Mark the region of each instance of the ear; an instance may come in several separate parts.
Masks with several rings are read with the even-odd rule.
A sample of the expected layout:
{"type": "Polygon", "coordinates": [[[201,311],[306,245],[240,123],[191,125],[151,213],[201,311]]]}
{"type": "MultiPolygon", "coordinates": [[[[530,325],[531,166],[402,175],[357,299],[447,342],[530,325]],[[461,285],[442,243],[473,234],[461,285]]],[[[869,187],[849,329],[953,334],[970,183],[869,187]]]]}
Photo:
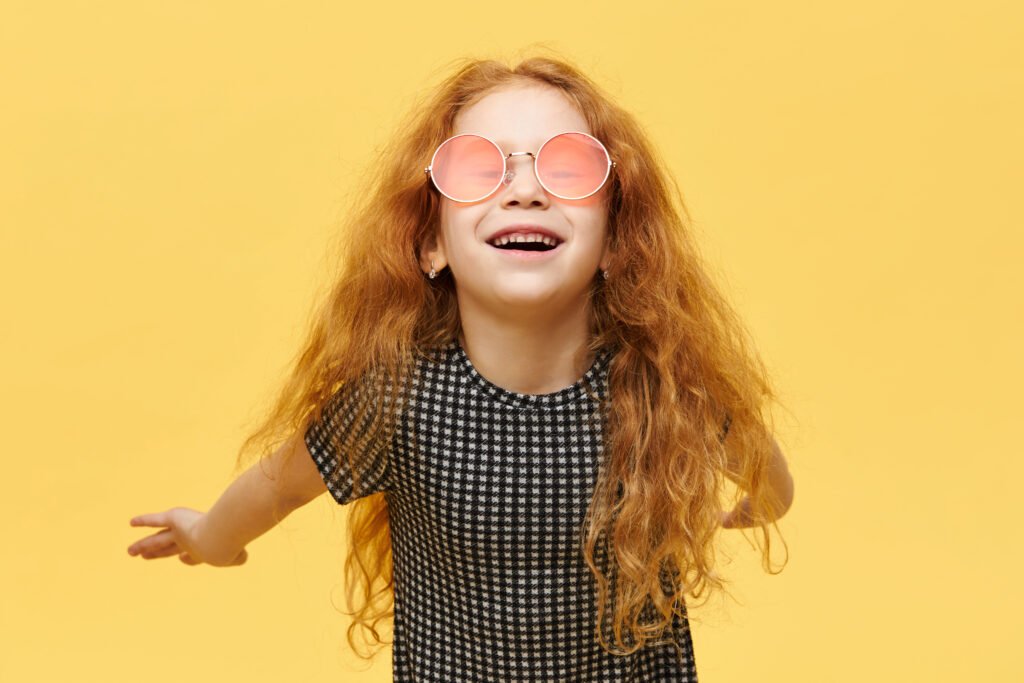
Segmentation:
{"type": "Polygon", "coordinates": [[[610,246],[610,240],[606,240],[605,247],[601,257],[599,266],[601,270],[607,270],[614,259],[615,255],[610,246]]]}
{"type": "Polygon", "coordinates": [[[428,235],[420,250],[420,266],[423,272],[429,274],[432,267],[438,274],[447,264],[443,239],[439,239],[437,228],[428,235]]]}

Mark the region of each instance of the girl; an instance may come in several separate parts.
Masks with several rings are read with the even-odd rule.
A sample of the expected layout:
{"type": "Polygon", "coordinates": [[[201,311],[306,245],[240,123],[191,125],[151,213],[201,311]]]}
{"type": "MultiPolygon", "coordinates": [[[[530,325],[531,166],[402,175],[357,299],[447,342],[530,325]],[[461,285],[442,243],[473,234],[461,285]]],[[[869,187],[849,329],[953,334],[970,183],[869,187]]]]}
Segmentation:
{"type": "Polygon", "coordinates": [[[561,60],[533,57],[512,68],[492,60],[466,62],[409,116],[381,155],[364,202],[348,215],[337,282],[318,313],[292,374],[266,423],[242,445],[262,444],[261,459],[238,478],[206,514],[180,507],[135,518],[131,523],[164,528],[128,548],[146,558],[177,556],[186,564],[237,565],[247,561],[246,544],[327,489],[338,504],[351,504],[346,582],[355,609],[348,642],[357,628],[382,646],[378,623],[393,619],[393,668],[395,681],[696,681],[696,668],[684,597],[725,587],[714,568],[714,540],[719,526],[760,528],[768,571],[768,529],[792,504],[792,482],[765,409],[775,398],[762,363],[744,342],[743,327],[702,267],[681,199],[637,122],[575,67],[561,60]],[[727,514],[721,509],[726,477],[737,484],[727,514]]]}

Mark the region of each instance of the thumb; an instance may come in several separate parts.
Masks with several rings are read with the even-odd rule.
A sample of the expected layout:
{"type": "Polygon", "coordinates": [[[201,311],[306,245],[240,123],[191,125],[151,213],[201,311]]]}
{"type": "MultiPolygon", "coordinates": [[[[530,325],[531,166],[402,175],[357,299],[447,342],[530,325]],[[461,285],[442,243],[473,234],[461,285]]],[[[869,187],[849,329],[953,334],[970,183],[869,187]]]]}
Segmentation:
{"type": "Polygon", "coordinates": [[[199,563],[193,559],[187,552],[182,552],[179,556],[179,560],[188,565],[195,565],[199,563]]]}

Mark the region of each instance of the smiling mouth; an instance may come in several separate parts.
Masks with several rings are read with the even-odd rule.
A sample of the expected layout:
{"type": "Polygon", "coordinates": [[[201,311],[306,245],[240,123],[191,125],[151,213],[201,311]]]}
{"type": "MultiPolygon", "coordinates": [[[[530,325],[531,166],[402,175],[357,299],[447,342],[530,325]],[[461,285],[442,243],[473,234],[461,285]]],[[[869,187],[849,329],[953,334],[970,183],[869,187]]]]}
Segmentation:
{"type": "Polygon", "coordinates": [[[509,251],[550,251],[557,248],[557,246],[553,246],[540,242],[510,242],[500,246],[490,245],[494,248],[509,251]]]}

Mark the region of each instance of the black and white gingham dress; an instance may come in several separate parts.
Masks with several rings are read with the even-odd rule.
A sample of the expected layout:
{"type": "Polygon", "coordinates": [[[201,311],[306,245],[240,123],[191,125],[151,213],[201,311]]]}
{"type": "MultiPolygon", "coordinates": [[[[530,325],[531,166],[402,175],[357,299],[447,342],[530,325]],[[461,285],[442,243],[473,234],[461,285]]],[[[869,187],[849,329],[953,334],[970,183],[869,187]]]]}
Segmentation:
{"type": "Polygon", "coordinates": [[[602,450],[600,405],[585,391],[589,385],[601,399],[607,394],[608,351],[598,355],[590,369],[573,385],[545,395],[513,393],[490,382],[476,371],[457,339],[441,350],[440,362],[421,359],[391,449],[371,463],[355,493],[348,471],[334,472],[347,465],[328,442],[330,434],[353,428],[347,395],[340,390],[305,434],[306,443],[334,499],[340,504],[383,490],[389,507],[395,579],[395,611],[393,657],[394,681],[455,682],[481,681],[693,682],[697,680],[689,622],[678,616],[664,641],[625,656],[608,654],[595,640],[596,585],[580,551],[580,531],[595,483],[602,450]]]}

